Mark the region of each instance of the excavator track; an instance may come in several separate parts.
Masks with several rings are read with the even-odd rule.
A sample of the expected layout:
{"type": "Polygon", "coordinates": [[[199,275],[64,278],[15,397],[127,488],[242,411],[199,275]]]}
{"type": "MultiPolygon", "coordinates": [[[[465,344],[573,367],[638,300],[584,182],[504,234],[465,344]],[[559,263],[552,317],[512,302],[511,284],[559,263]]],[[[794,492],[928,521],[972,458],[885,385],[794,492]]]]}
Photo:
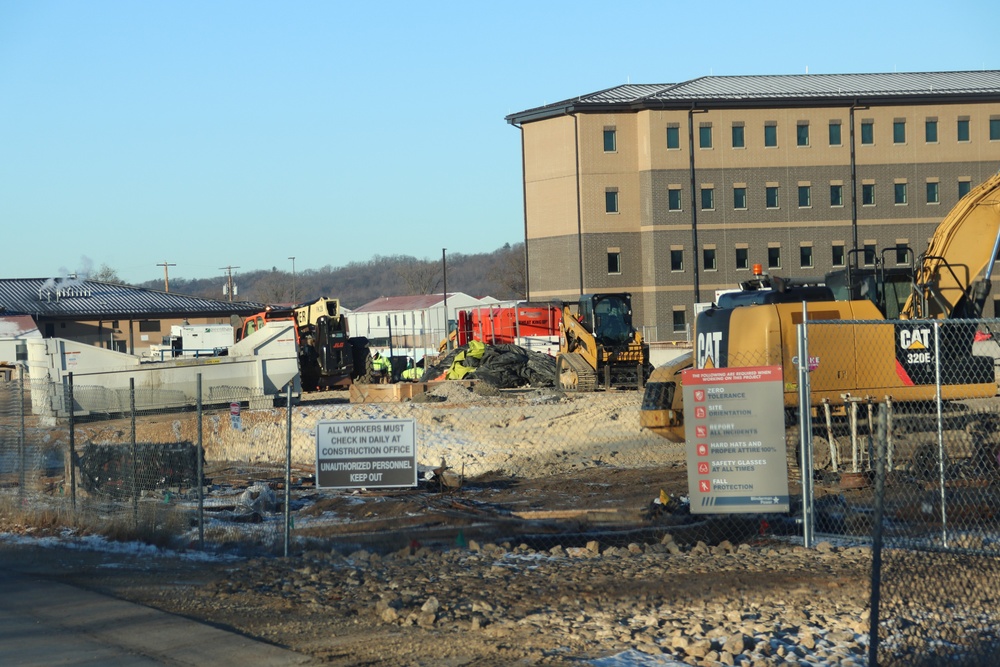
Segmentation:
{"type": "Polygon", "coordinates": [[[597,384],[597,376],[596,372],[581,355],[570,352],[558,355],[557,362],[556,377],[558,388],[568,392],[590,392],[595,391],[597,384]]]}

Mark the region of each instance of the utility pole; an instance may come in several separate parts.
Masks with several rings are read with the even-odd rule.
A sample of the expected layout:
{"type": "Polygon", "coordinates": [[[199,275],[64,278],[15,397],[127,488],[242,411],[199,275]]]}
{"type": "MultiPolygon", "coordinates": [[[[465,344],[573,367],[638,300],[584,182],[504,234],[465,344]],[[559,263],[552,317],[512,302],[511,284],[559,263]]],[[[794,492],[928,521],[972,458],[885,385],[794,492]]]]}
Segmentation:
{"type": "Polygon", "coordinates": [[[233,301],[233,297],[234,287],[232,275],[232,270],[240,268],[241,267],[228,266],[226,267],[220,267],[220,270],[224,270],[227,271],[227,287],[226,291],[228,294],[228,298],[231,303],[233,301]]]}
{"type": "Polygon", "coordinates": [[[296,286],[295,258],[295,256],[291,256],[287,258],[292,261],[292,303],[297,305],[296,286]]]}
{"type": "Polygon", "coordinates": [[[164,270],[165,292],[169,292],[169,286],[168,267],[172,266],[176,266],[176,264],[164,261],[164,263],[157,264],[157,266],[163,266],[164,270]]]}

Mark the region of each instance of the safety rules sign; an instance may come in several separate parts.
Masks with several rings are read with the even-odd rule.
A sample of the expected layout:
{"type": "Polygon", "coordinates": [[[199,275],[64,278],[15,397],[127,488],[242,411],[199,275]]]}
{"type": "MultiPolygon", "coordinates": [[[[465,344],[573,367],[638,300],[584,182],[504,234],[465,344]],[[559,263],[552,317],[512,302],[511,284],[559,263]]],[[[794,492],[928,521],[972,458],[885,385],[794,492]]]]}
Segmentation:
{"type": "Polygon", "coordinates": [[[316,486],[322,488],[364,488],[413,487],[417,486],[417,470],[415,436],[415,420],[322,421],[317,424],[316,486]]]}
{"type": "Polygon", "coordinates": [[[692,369],[683,372],[683,393],[690,505],[692,514],[788,512],[789,506],[781,366],[692,369]]]}

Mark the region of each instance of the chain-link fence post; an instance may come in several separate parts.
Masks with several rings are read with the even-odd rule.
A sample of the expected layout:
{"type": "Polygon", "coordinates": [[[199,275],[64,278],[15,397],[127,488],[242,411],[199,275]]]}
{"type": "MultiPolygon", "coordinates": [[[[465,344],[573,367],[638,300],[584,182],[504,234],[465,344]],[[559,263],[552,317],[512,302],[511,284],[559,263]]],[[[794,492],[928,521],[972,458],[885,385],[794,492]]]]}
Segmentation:
{"type": "Polygon", "coordinates": [[[19,505],[23,507],[25,500],[26,468],[26,439],[25,406],[24,373],[23,365],[19,365],[19,417],[20,423],[19,427],[18,446],[19,480],[18,497],[19,505]]]}
{"type": "Polygon", "coordinates": [[[948,542],[945,470],[946,460],[945,458],[942,389],[940,339],[941,325],[938,321],[934,327],[934,345],[937,423],[938,457],[938,465],[941,511],[942,546],[948,549],[948,542]]]}
{"type": "Polygon", "coordinates": [[[881,589],[881,581],[884,507],[886,474],[888,419],[887,415],[888,409],[886,405],[881,405],[878,412],[877,431],[875,446],[875,486],[873,503],[872,564],[870,599],[869,650],[869,667],[877,667],[878,659],[881,589]]]}
{"type": "Polygon", "coordinates": [[[131,478],[132,504],[134,525],[138,528],[138,497],[139,493],[138,484],[138,470],[137,461],[138,455],[137,448],[136,425],[135,390],[135,382],[134,377],[129,377],[130,410],[131,430],[130,434],[131,454],[131,478]]]}
{"type": "Polygon", "coordinates": [[[798,340],[799,423],[800,447],[801,486],[803,510],[803,543],[806,548],[813,546],[814,540],[812,434],[811,407],[811,394],[807,327],[805,323],[806,313],[806,305],[803,301],[803,323],[797,326],[798,340]]]}
{"type": "Polygon", "coordinates": [[[204,460],[203,437],[203,411],[202,374],[198,373],[196,377],[196,398],[197,432],[196,453],[197,461],[196,466],[197,488],[197,517],[199,550],[204,550],[204,460]]]}
{"type": "Polygon", "coordinates": [[[75,444],[75,413],[74,404],[75,400],[74,395],[74,376],[72,372],[68,373],[67,395],[68,404],[69,454],[69,473],[71,506],[74,514],[77,508],[76,489],[76,479],[75,475],[77,459],[75,444]]]}
{"type": "Polygon", "coordinates": [[[290,381],[286,387],[286,441],[284,491],[284,537],[283,544],[285,557],[289,557],[290,545],[291,517],[290,509],[291,493],[291,469],[292,447],[292,384],[290,381]]]}

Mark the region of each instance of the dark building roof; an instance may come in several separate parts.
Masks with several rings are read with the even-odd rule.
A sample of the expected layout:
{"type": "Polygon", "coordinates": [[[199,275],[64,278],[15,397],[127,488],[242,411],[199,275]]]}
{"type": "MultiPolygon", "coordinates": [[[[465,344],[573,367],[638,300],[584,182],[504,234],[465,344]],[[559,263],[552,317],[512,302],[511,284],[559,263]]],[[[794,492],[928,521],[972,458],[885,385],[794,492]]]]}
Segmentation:
{"type": "Polygon", "coordinates": [[[249,302],[228,302],[157,291],[125,285],[73,278],[49,279],[0,279],[0,312],[4,315],[28,315],[38,318],[65,319],[115,319],[195,316],[204,317],[254,314],[264,309],[264,304],[249,302]]]}
{"type": "Polygon", "coordinates": [[[513,125],[573,113],[628,112],[649,109],[678,109],[720,107],[829,106],[904,104],[973,101],[1000,101],[1000,70],[908,73],[831,74],[709,76],[671,84],[628,84],[507,115],[506,120],[513,125]]]}

